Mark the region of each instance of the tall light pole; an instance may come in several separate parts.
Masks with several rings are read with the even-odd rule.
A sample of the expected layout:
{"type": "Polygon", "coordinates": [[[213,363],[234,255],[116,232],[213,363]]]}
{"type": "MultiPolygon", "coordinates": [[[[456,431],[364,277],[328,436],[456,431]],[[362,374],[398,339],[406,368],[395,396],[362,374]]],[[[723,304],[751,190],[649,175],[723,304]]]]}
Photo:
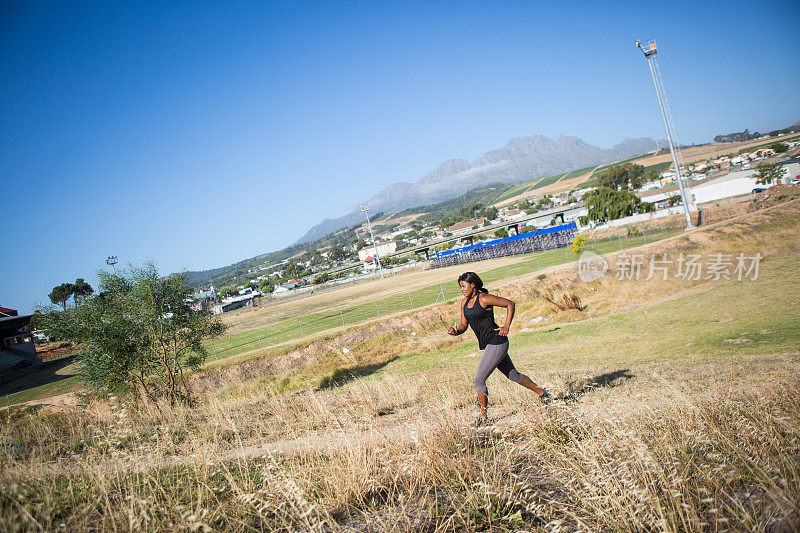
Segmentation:
{"type": "Polygon", "coordinates": [[[657,47],[654,38],[643,43],[637,39],[635,45],[641,49],[648,62],[651,73],[665,127],[667,138],[672,159],[676,174],[676,178],[683,204],[686,221],[686,230],[690,229],[694,227],[691,220],[687,192],[684,186],[681,165],[683,162],[679,152],[674,143],[675,131],[664,86],[659,64],[657,60],[657,47]]]}
{"type": "Polygon", "coordinates": [[[384,278],[381,262],[374,236],[371,226],[370,220],[368,212],[369,212],[370,208],[369,204],[360,204],[361,211],[365,213],[368,225],[369,230],[371,237],[374,250],[381,278],[384,278]]]}
{"type": "Polygon", "coordinates": [[[105,262],[113,268],[115,273],[116,273],[116,269],[115,265],[118,263],[117,256],[109,256],[105,262]]]}

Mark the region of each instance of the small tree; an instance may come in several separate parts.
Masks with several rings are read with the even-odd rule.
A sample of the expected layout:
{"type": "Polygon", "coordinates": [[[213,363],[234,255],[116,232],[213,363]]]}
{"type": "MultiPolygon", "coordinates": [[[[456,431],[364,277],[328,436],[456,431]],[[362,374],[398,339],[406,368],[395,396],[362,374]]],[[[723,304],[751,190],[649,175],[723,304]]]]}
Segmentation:
{"type": "Polygon", "coordinates": [[[630,163],[622,163],[624,164],[611,166],[599,175],[599,186],[617,190],[626,190],[624,189],[634,190],[640,188],[644,182],[644,166],[630,163]]]}
{"type": "MultiPolygon", "coordinates": [[[[345,258],[345,254],[341,246],[332,246],[329,251],[328,258],[333,261],[339,261],[345,258]]],[[[359,245],[362,244],[360,240],[359,245]]]]}
{"type": "Polygon", "coordinates": [[[572,252],[577,255],[580,255],[584,249],[587,243],[587,237],[580,235],[575,237],[570,247],[572,252]]]}
{"type": "Polygon", "coordinates": [[[538,200],[534,207],[534,210],[538,210],[553,205],[553,201],[551,197],[547,194],[545,194],[538,200]]]}
{"type": "Polygon", "coordinates": [[[314,277],[314,284],[321,284],[330,281],[331,277],[328,273],[320,273],[314,277]]]}
{"type": "Polygon", "coordinates": [[[48,296],[52,303],[61,305],[66,312],[66,304],[68,300],[75,292],[75,285],[68,283],[63,283],[58,286],[54,287],[48,296]]]}
{"type": "Polygon", "coordinates": [[[629,216],[637,212],[641,213],[652,208],[652,204],[644,202],[630,191],[624,190],[616,190],[605,187],[601,187],[591,192],[585,194],[583,198],[586,204],[589,220],[604,221],[613,220],[629,216]]]}
{"type": "Polygon", "coordinates": [[[494,232],[494,235],[499,238],[505,238],[509,236],[508,231],[504,228],[500,228],[494,232]]]}
{"type": "Polygon", "coordinates": [[[787,145],[781,142],[775,142],[777,143],[773,143],[768,147],[771,149],[776,153],[783,153],[787,152],[789,148],[788,147],[787,145]]]}
{"type": "Polygon", "coordinates": [[[201,311],[193,311],[187,302],[191,289],[183,273],[160,278],[154,265],[147,264],[124,273],[100,272],[100,292],[96,297],[87,298],[81,306],[64,313],[46,312],[46,327],[59,337],[73,341],[81,347],[78,359],[78,375],[93,393],[131,394],[137,400],[149,400],[155,404],[162,394],[172,408],[179,402],[190,403],[191,397],[185,374],[185,369],[197,369],[208,355],[201,341],[222,335],[226,327],[218,320],[201,311]]]}
{"type": "Polygon", "coordinates": [[[82,278],[78,278],[75,282],[73,289],[73,298],[76,307],[78,304],[78,298],[83,299],[89,296],[94,293],[94,289],[82,278]]]}
{"type": "Polygon", "coordinates": [[[260,281],[258,288],[262,293],[267,294],[271,294],[274,289],[274,283],[269,279],[265,279],[260,281]]]}
{"type": "Polygon", "coordinates": [[[783,168],[776,163],[772,162],[764,162],[758,165],[757,164],[756,183],[759,184],[768,184],[778,180],[783,176],[783,168]]]}

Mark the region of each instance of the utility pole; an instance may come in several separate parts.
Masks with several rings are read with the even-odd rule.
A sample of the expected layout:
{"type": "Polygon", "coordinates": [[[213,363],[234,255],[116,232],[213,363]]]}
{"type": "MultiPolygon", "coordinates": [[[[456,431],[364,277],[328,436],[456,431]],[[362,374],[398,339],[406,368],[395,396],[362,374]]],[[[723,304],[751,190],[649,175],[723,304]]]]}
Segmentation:
{"type": "Polygon", "coordinates": [[[681,166],[682,160],[675,144],[675,136],[674,127],[659,64],[657,58],[657,46],[654,38],[643,43],[637,39],[635,44],[643,53],[648,62],[666,131],[671,156],[676,174],[676,178],[683,203],[686,222],[686,230],[693,229],[689,207],[688,196],[684,186],[681,166]]]}
{"type": "Polygon", "coordinates": [[[375,258],[377,261],[380,274],[381,278],[384,278],[381,262],[374,236],[371,226],[371,224],[368,212],[369,212],[370,208],[369,204],[360,204],[361,211],[365,213],[372,242],[375,254],[375,258]]]}

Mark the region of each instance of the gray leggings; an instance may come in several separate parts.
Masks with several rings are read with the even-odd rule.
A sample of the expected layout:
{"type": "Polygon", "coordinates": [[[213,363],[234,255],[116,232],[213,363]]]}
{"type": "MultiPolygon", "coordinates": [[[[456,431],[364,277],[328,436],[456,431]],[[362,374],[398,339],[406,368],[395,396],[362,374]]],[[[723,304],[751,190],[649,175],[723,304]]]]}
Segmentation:
{"type": "Polygon", "coordinates": [[[474,378],[474,383],[478,393],[489,393],[485,382],[495,368],[499,369],[509,380],[520,383],[526,376],[518,372],[515,368],[508,354],[509,343],[506,342],[500,345],[487,345],[484,351],[474,378]]]}

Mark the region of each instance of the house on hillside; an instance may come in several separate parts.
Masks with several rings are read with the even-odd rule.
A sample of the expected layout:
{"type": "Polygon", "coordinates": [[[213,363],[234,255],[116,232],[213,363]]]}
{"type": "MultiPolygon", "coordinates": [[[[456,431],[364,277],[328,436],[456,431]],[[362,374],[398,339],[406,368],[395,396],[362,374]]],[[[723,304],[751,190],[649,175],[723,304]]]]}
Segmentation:
{"type": "Polygon", "coordinates": [[[483,226],[486,220],[485,217],[474,219],[463,222],[458,223],[451,226],[446,230],[454,235],[459,235],[464,234],[468,232],[475,226],[479,227],[483,226]]]}
{"type": "Polygon", "coordinates": [[[280,285],[273,290],[273,294],[283,294],[295,289],[299,286],[296,279],[293,279],[288,282],[280,285]]]}
{"type": "Polygon", "coordinates": [[[405,234],[413,231],[413,228],[409,227],[403,227],[398,229],[390,234],[390,238],[395,238],[405,234]]]}
{"type": "Polygon", "coordinates": [[[505,211],[501,216],[502,220],[506,221],[510,221],[518,219],[524,217],[526,213],[517,208],[510,208],[505,211]]]}
{"type": "Polygon", "coordinates": [[[190,306],[193,310],[198,311],[208,308],[213,301],[217,299],[217,295],[213,284],[208,290],[200,289],[189,298],[190,306]]]}
{"type": "Polygon", "coordinates": [[[370,256],[366,256],[363,260],[364,265],[363,266],[365,271],[368,270],[376,270],[377,268],[377,262],[374,257],[370,256]]]}

